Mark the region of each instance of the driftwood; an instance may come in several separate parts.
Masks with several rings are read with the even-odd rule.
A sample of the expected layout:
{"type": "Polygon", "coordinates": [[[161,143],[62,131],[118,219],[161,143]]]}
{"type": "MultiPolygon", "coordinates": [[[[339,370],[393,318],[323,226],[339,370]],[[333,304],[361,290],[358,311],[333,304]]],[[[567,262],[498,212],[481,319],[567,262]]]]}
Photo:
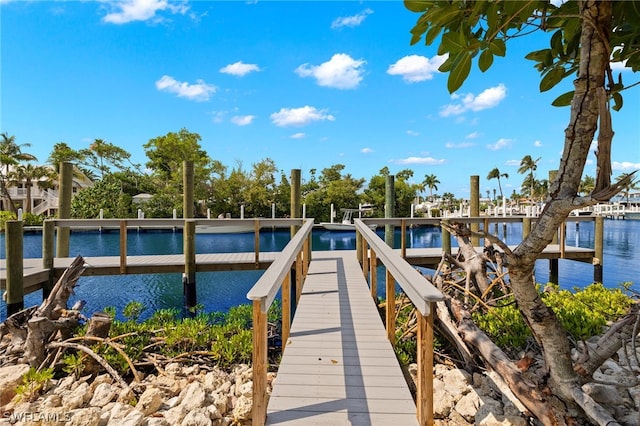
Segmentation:
{"type": "Polygon", "coordinates": [[[11,341],[5,353],[23,353],[21,361],[38,368],[46,357],[46,346],[59,332],[62,337],[68,336],[73,328],[78,325],[82,316],[78,310],[67,310],[67,303],[75,285],[85,269],[83,257],[77,256],[55,285],[47,299],[38,307],[32,307],[19,312],[9,317],[3,324],[2,335],[7,334],[11,335],[11,341]]]}

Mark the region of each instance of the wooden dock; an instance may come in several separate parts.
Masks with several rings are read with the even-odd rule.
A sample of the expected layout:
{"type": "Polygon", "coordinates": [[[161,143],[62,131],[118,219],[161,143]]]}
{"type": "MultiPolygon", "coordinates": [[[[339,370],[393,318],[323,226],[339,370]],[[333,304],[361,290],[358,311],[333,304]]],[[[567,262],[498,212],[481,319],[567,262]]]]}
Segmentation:
{"type": "Polygon", "coordinates": [[[384,327],[354,251],[333,251],[329,252],[314,252],[280,365],[268,405],[266,425],[418,425],[415,404],[384,327]]]}
{"type": "MultiPolygon", "coordinates": [[[[174,273],[185,272],[185,258],[183,254],[173,254],[169,255],[151,255],[127,256],[124,266],[119,256],[85,257],[86,267],[85,276],[133,274],[174,273]]],[[[196,272],[204,272],[238,270],[265,270],[274,260],[279,252],[260,252],[256,262],[256,254],[252,252],[243,253],[220,253],[196,254],[196,272]]],[[[38,290],[48,280],[48,269],[43,267],[43,260],[39,258],[28,258],[23,260],[24,278],[24,294],[38,290]]],[[[564,246],[564,252],[558,244],[552,244],[547,247],[540,256],[541,259],[557,259],[561,258],[584,262],[591,263],[594,256],[594,249],[564,246]]],[[[442,258],[442,248],[408,248],[406,252],[406,261],[414,266],[435,267],[442,258]]],[[[58,276],[71,264],[73,257],[54,258],[54,273],[58,276]]],[[[0,259],[0,289],[5,289],[6,279],[6,259],[0,259]]],[[[314,255],[325,253],[316,251],[314,255]]]]}

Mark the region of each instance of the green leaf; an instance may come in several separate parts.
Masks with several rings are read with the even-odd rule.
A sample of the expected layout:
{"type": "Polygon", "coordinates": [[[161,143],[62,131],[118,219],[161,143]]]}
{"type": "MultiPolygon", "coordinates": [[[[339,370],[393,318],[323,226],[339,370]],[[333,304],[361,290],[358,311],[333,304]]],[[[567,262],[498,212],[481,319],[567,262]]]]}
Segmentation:
{"type": "Polygon", "coordinates": [[[553,55],[557,56],[564,53],[564,49],[562,39],[562,30],[557,30],[552,36],[550,42],[551,49],[553,55]]]}
{"type": "Polygon", "coordinates": [[[569,91],[557,97],[552,103],[553,106],[560,107],[566,106],[570,105],[574,95],[574,91],[569,91]]]}
{"type": "Polygon", "coordinates": [[[466,46],[461,42],[461,38],[459,34],[455,32],[449,31],[442,35],[442,40],[441,45],[445,50],[452,53],[457,53],[466,50],[466,46]]]}
{"type": "Polygon", "coordinates": [[[427,10],[429,8],[433,6],[433,1],[417,0],[405,0],[404,3],[405,8],[412,12],[423,12],[427,10]]]}
{"type": "Polygon", "coordinates": [[[431,45],[436,38],[438,37],[442,30],[443,26],[439,25],[433,25],[427,32],[425,36],[425,44],[427,45],[431,45]]]}
{"type": "Polygon", "coordinates": [[[504,57],[506,54],[506,45],[503,39],[495,39],[490,42],[489,49],[493,55],[504,57]]]}
{"type": "Polygon", "coordinates": [[[614,104],[612,108],[613,110],[618,111],[623,107],[623,99],[622,95],[618,92],[612,94],[612,99],[613,97],[614,104]]]}
{"type": "Polygon", "coordinates": [[[488,50],[484,50],[480,55],[478,64],[481,71],[484,72],[491,67],[491,66],[493,62],[493,54],[488,50]]]}
{"type": "Polygon", "coordinates": [[[549,49],[541,49],[543,50],[539,50],[528,53],[525,57],[525,59],[531,60],[539,62],[543,62],[545,59],[549,51],[549,49]]]}
{"type": "Polygon", "coordinates": [[[548,91],[556,85],[563,79],[565,72],[564,68],[558,66],[551,69],[542,79],[540,83],[540,91],[543,92],[548,91]]]}
{"type": "Polygon", "coordinates": [[[471,67],[471,54],[466,52],[462,52],[457,55],[454,61],[447,83],[447,87],[450,93],[454,93],[458,89],[459,89],[469,75],[471,67]]]}

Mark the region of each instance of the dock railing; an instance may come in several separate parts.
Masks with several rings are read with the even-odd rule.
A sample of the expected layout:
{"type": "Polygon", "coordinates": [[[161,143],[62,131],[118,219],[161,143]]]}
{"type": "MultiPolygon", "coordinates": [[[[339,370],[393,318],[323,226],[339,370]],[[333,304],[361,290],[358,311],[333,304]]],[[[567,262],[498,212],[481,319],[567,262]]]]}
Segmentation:
{"type": "Polygon", "coordinates": [[[387,338],[395,346],[395,285],[396,281],[417,309],[417,367],[416,400],[417,418],[420,425],[430,425],[434,423],[433,400],[433,316],[435,309],[435,303],[444,299],[443,294],[426,280],[417,270],[410,265],[390,247],[360,219],[355,219],[357,244],[362,248],[358,252],[364,275],[369,280],[372,297],[377,301],[377,264],[378,260],[386,267],[386,309],[385,318],[387,338]]]}
{"type": "Polygon", "coordinates": [[[311,251],[311,233],[313,226],[313,219],[306,219],[303,224],[283,250],[247,294],[247,298],[253,301],[253,352],[252,357],[253,371],[253,400],[252,417],[254,426],[265,425],[267,409],[267,378],[268,358],[267,313],[278,292],[282,288],[281,294],[282,314],[282,345],[284,349],[289,336],[291,321],[291,271],[294,264],[296,273],[296,304],[300,297],[304,279],[307,273],[311,251]]]}

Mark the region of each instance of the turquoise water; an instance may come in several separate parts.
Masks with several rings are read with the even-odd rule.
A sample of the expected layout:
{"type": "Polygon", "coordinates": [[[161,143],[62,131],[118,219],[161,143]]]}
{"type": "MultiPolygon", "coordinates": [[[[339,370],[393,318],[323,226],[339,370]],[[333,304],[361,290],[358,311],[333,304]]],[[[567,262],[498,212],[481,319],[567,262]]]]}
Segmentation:
{"type": "MultiPolygon", "coordinates": [[[[164,274],[132,275],[81,278],[70,301],[83,300],[87,302],[85,313],[89,314],[108,306],[114,306],[119,313],[126,304],[133,300],[142,302],[147,308],[142,318],[161,308],[182,308],[183,302],[181,273],[164,274]]],[[[612,287],[631,280],[634,290],[640,290],[640,221],[624,221],[606,220],[604,230],[604,285],[612,287]]],[[[264,271],[199,272],[196,277],[198,302],[202,304],[206,311],[225,311],[238,304],[247,303],[246,294],[264,271]]],[[[127,251],[129,255],[181,253],[183,241],[181,232],[143,232],[129,231],[127,251]]],[[[116,257],[119,253],[119,236],[117,232],[73,232],[70,241],[70,256],[81,255],[85,257],[110,255],[116,257]]],[[[243,252],[253,252],[254,234],[197,234],[196,239],[196,253],[243,252]]],[[[593,269],[590,264],[559,260],[559,281],[563,288],[582,287],[592,283],[593,269]]],[[[313,233],[312,250],[342,250],[355,248],[355,232],[332,232],[316,229],[313,233]]],[[[439,228],[429,226],[407,230],[407,247],[440,247],[442,242],[439,228]]],[[[567,245],[593,248],[594,222],[581,222],[578,230],[573,223],[567,227],[567,245]]],[[[289,240],[289,230],[261,231],[260,242],[260,251],[280,251],[289,240]]],[[[521,238],[521,224],[508,224],[505,229],[502,225],[489,229],[510,244],[517,244],[521,238]]],[[[41,233],[25,234],[24,241],[25,258],[41,258],[41,233]]],[[[544,283],[548,278],[548,261],[539,261],[536,266],[536,281],[544,283]]],[[[41,291],[25,296],[25,307],[41,303],[41,291]]],[[[0,257],[5,258],[4,235],[0,235],[0,257]]],[[[0,302],[0,319],[6,318],[6,306],[0,302]]],[[[383,291],[384,273],[380,272],[378,288],[383,291]]],[[[398,230],[395,236],[396,247],[400,242],[400,235],[398,230]]]]}

